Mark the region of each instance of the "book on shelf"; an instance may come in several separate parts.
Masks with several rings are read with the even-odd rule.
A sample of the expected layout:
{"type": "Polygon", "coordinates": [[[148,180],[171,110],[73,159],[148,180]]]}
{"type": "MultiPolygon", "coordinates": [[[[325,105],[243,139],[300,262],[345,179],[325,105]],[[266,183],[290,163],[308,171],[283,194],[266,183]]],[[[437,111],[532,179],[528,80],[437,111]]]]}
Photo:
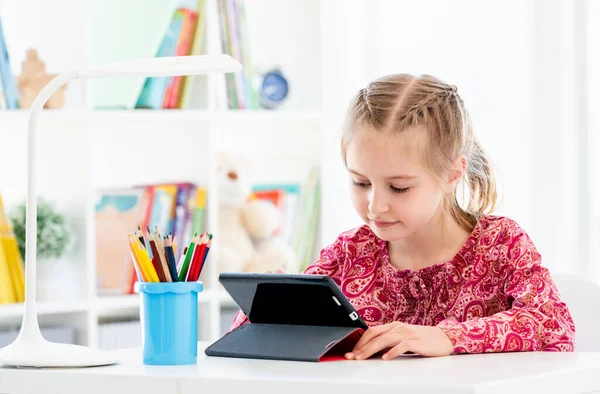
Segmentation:
{"type": "Polygon", "coordinates": [[[283,184],[257,184],[252,186],[252,191],[251,198],[256,198],[272,202],[278,209],[281,215],[281,223],[275,235],[279,236],[289,244],[292,245],[292,238],[294,230],[294,224],[297,218],[298,213],[298,204],[301,186],[298,184],[281,183],[283,184]]]}
{"type": "MultiPolygon", "coordinates": [[[[164,34],[159,48],[155,56],[159,57],[170,56],[186,56],[203,53],[203,46],[205,22],[204,0],[200,0],[195,3],[188,1],[180,1],[173,13],[168,27],[164,34]]],[[[187,107],[190,92],[187,85],[192,82],[192,77],[176,76],[174,77],[152,77],[146,78],[135,107],[150,109],[171,109],[187,107]]]]}
{"type": "Polygon", "coordinates": [[[2,21],[0,17],[0,109],[19,109],[19,92],[14,74],[12,73],[10,63],[10,58],[7,44],[2,26],[2,21]]]}
{"type": "Polygon", "coordinates": [[[24,301],[24,271],[23,262],[12,227],[6,216],[1,196],[0,197],[0,304],[15,303],[24,301]]]}
{"type": "Polygon", "coordinates": [[[3,83],[2,73],[0,71],[0,110],[4,110],[7,109],[7,102],[6,97],[4,92],[3,83]]]}
{"type": "Polygon", "coordinates": [[[95,223],[97,290],[98,295],[132,294],[137,277],[125,237],[139,226],[145,235],[147,228],[154,229],[156,225],[162,235],[174,234],[178,243],[177,258],[183,253],[183,246],[191,239],[194,232],[204,232],[204,226],[206,190],[201,186],[189,183],[145,185],[137,187],[117,190],[98,190],[95,211],[95,223]],[[205,196],[199,200],[199,195],[205,196]]]}
{"type": "MultiPolygon", "coordinates": [[[[100,15],[111,23],[112,29],[103,28],[93,36],[100,53],[94,53],[94,64],[109,63],[134,57],[154,57],[201,55],[206,53],[207,29],[206,0],[176,0],[174,6],[169,2],[154,2],[149,4],[136,0],[125,6],[133,13],[126,17],[127,12],[121,11],[115,15],[108,10],[118,7],[117,0],[108,0],[93,6],[95,15],[100,15]],[[118,46],[118,55],[113,54],[109,48],[118,46]],[[148,22],[144,23],[142,16],[148,14],[148,22]],[[124,52],[121,46],[127,47],[129,52],[124,52]],[[128,27],[130,18],[134,28],[128,27]],[[153,52],[149,53],[149,47],[154,47],[153,52]],[[135,40],[142,44],[138,48],[135,40]],[[137,36],[134,41],[130,35],[137,36]]],[[[192,76],[155,77],[110,81],[104,86],[95,82],[94,99],[96,108],[111,108],[171,109],[208,108],[208,84],[206,75],[192,76]],[[112,91],[107,88],[108,84],[112,87],[112,91]]],[[[253,83],[253,71],[248,42],[248,31],[243,0],[215,0],[217,5],[218,31],[215,32],[221,45],[221,52],[233,57],[244,66],[240,73],[229,73],[225,75],[225,91],[223,95],[227,97],[227,104],[230,109],[259,109],[259,98],[253,83]]]]}
{"type": "Polygon", "coordinates": [[[319,206],[320,190],[318,168],[314,168],[309,172],[306,182],[302,185],[292,183],[270,184],[256,184],[252,186],[251,200],[256,198],[271,202],[281,213],[281,223],[274,236],[280,237],[292,247],[301,264],[302,269],[306,268],[313,260],[316,252],[315,248],[316,234],[319,222],[319,206]]]}
{"type": "Polygon", "coordinates": [[[320,186],[319,167],[314,167],[310,172],[305,183],[299,199],[298,213],[298,219],[294,226],[293,245],[299,260],[301,270],[306,269],[313,261],[316,256],[316,235],[319,223],[320,207],[320,186]]]}
{"type": "MultiPolygon", "coordinates": [[[[206,75],[195,75],[193,76],[183,76],[180,93],[178,99],[177,108],[183,109],[186,108],[208,108],[208,101],[205,93],[208,89],[207,79],[206,75]]],[[[198,9],[197,21],[195,30],[191,44],[192,45],[190,55],[202,55],[206,53],[206,31],[205,0],[198,0],[197,11],[198,9]]]]}
{"type": "MultiPolygon", "coordinates": [[[[177,6],[174,0],[104,0],[91,2],[91,12],[93,16],[91,44],[93,48],[91,52],[91,62],[93,66],[98,66],[133,59],[147,58],[155,56],[172,18],[173,13],[177,6]]],[[[145,81],[145,76],[132,76],[107,78],[91,80],[93,108],[102,110],[111,109],[130,109],[134,108],[145,81]]]]}
{"type": "Polygon", "coordinates": [[[242,72],[234,74],[230,73],[225,76],[225,81],[228,105],[229,109],[257,109],[259,105],[258,95],[253,83],[252,61],[251,60],[247,34],[248,30],[243,0],[217,0],[219,19],[219,29],[222,52],[231,56],[240,62],[243,67],[242,72]]]}

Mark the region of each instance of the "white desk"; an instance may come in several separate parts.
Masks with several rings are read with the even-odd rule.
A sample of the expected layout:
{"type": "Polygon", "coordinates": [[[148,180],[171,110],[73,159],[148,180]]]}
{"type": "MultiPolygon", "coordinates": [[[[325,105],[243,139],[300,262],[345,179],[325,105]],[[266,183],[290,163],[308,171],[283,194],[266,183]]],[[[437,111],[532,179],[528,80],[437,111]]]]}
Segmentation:
{"type": "Polygon", "coordinates": [[[600,353],[513,353],[453,356],[441,358],[426,358],[407,356],[391,361],[374,360],[315,363],[236,359],[207,357],[202,352],[207,343],[200,343],[198,365],[169,367],[142,365],[140,349],[129,349],[116,352],[122,361],[119,365],[98,368],[45,370],[0,368],[0,394],[42,394],[49,393],[78,394],[115,394],[119,393],[162,394],[218,394],[239,393],[315,394],[320,393],[367,394],[372,390],[387,390],[391,393],[512,393],[600,393],[600,353]]]}

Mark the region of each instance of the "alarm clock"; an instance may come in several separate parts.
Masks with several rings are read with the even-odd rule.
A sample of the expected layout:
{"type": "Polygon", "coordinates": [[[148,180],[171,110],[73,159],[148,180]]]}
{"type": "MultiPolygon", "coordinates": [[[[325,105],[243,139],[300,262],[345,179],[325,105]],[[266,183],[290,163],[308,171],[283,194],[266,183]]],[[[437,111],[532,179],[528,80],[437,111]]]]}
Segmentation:
{"type": "Polygon", "coordinates": [[[286,98],[289,92],[289,87],[287,79],[279,69],[274,69],[264,74],[260,87],[260,103],[263,108],[269,109],[273,109],[279,106],[286,98]]]}

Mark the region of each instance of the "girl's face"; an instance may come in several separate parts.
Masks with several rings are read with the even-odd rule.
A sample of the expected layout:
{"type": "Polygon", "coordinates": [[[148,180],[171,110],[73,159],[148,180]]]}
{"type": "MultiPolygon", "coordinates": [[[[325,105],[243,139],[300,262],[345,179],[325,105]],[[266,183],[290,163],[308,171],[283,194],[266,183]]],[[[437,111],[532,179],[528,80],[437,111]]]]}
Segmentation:
{"type": "Polygon", "coordinates": [[[418,232],[440,211],[445,192],[444,187],[427,169],[422,161],[422,150],[426,141],[423,130],[407,130],[401,133],[380,132],[369,129],[363,129],[357,131],[348,145],[346,155],[346,163],[350,178],[351,198],[355,210],[379,238],[388,241],[397,241],[418,232]]]}

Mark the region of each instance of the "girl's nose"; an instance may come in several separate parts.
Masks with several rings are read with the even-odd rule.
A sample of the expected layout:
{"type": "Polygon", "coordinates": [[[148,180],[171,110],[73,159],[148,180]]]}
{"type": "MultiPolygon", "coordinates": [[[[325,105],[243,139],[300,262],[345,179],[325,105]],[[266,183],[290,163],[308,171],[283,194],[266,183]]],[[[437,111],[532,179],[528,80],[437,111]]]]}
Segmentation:
{"type": "Polygon", "coordinates": [[[388,212],[390,208],[385,193],[373,187],[370,194],[369,199],[369,207],[368,205],[369,210],[372,214],[377,215],[388,212]]]}

